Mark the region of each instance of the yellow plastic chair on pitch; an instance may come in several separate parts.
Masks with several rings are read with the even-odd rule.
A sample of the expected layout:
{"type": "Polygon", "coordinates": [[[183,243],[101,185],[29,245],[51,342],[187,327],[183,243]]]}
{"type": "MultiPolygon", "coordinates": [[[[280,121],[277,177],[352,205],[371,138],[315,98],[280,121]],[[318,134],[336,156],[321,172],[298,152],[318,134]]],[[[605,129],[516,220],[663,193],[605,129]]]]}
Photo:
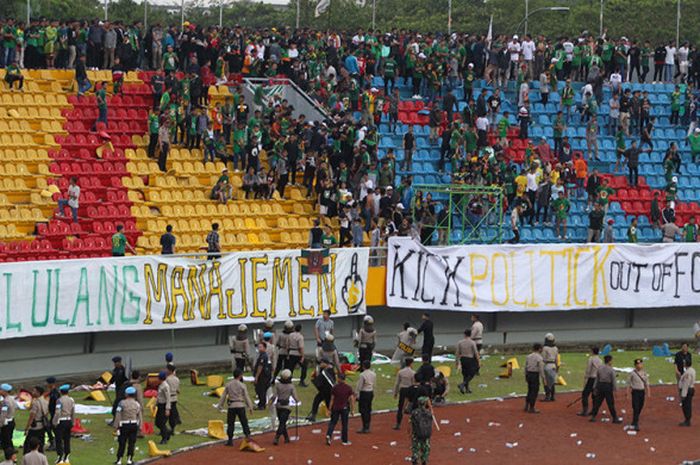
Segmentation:
{"type": "Polygon", "coordinates": [[[172,452],[169,450],[161,450],[157,447],[156,443],[152,440],[148,440],[148,451],[149,457],[166,457],[172,455],[172,452]]]}
{"type": "Polygon", "coordinates": [[[223,421],[219,420],[209,420],[208,423],[207,433],[210,438],[222,440],[227,439],[227,435],[224,429],[224,425],[223,421]]]}

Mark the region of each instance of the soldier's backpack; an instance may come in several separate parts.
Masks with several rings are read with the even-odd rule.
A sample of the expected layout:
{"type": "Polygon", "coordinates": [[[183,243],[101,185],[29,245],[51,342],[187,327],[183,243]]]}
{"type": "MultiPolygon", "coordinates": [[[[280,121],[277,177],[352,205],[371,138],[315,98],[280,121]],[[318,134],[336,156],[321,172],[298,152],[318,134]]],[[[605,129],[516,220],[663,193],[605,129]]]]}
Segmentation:
{"type": "Polygon", "coordinates": [[[411,424],[414,437],[419,440],[425,440],[430,438],[432,433],[432,415],[429,410],[423,407],[420,407],[413,410],[411,414],[411,424]]]}

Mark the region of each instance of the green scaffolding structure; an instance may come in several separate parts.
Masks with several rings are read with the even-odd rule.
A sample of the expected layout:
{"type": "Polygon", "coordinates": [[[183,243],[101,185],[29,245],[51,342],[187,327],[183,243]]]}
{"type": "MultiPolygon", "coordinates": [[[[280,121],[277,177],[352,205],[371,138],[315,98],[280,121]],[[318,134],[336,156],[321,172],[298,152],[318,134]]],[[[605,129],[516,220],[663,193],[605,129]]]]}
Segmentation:
{"type": "MultiPolygon", "coordinates": [[[[502,243],[504,239],[503,234],[503,226],[504,220],[503,209],[505,192],[501,187],[457,184],[421,184],[413,185],[414,191],[421,191],[425,194],[431,193],[434,201],[442,204],[442,208],[446,209],[446,214],[439,214],[436,208],[436,220],[435,229],[438,233],[438,241],[440,245],[487,243],[502,243]]],[[[411,214],[416,222],[416,206],[414,201],[411,214]]]]}

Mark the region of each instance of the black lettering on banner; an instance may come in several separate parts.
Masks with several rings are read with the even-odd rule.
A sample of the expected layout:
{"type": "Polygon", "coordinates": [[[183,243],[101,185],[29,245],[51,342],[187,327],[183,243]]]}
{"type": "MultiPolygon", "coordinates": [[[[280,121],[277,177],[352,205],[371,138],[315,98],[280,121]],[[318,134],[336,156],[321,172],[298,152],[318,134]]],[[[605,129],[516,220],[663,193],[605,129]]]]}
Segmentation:
{"type": "Polygon", "coordinates": [[[454,306],[459,307],[461,306],[459,299],[459,288],[456,279],[456,272],[464,258],[465,257],[457,257],[457,262],[452,270],[449,265],[449,256],[442,256],[445,267],[445,274],[446,282],[443,295],[443,300],[439,303],[442,305],[446,305],[447,301],[447,295],[450,289],[450,281],[453,281],[455,286],[455,302],[454,306]]]}
{"type": "Polygon", "coordinates": [[[425,303],[431,303],[431,304],[435,302],[435,296],[427,298],[425,294],[426,287],[425,285],[426,281],[425,277],[427,274],[427,270],[429,263],[429,259],[436,256],[432,254],[427,254],[426,256],[425,263],[423,267],[423,283],[421,291],[421,301],[425,303]]]}
{"type": "Polygon", "coordinates": [[[643,268],[647,268],[649,264],[645,263],[644,264],[638,263],[632,263],[631,265],[635,268],[637,273],[635,283],[634,293],[635,291],[636,293],[640,292],[639,287],[641,275],[641,269],[643,268]]]}
{"type": "MultiPolygon", "coordinates": [[[[416,282],[416,286],[414,292],[414,296],[411,300],[418,301],[418,293],[421,288],[421,274],[422,270],[421,268],[424,252],[420,251],[418,253],[417,277],[416,282]]],[[[427,263],[427,256],[426,258],[426,265],[427,263]]]]}
{"type": "Polygon", "coordinates": [[[689,255],[687,252],[678,252],[674,254],[675,282],[675,287],[674,298],[680,298],[679,289],[679,277],[687,273],[680,271],[679,262],[679,258],[689,255]]]}
{"type": "Polygon", "coordinates": [[[662,272],[662,264],[658,263],[654,263],[652,266],[652,281],[651,286],[653,291],[659,291],[662,287],[663,278],[661,274],[662,272]]]}
{"type": "Polygon", "coordinates": [[[700,287],[696,287],[695,282],[696,260],[700,260],[700,252],[695,252],[692,254],[691,263],[691,287],[692,291],[696,293],[700,292],[700,287]]]}
{"type": "Polygon", "coordinates": [[[662,276],[661,289],[662,293],[664,291],[665,277],[671,277],[671,274],[670,269],[671,269],[673,265],[669,263],[663,263],[662,265],[663,269],[662,276]]]}
{"type": "Polygon", "coordinates": [[[399,259],[399,249],[402,247],[399,245],[394,245],[394,262],[392,272],[392,286],[390,296],[395,296],[395,284],[397,269],[400,275],[401,295],[401,299],[406,299],[405,293],[404,272],[404,268],[406,263],[417,251],[410,249],[403,258],[404,259],[399,259]]]}
{"type": "Polygon", "coordinates": [[[632,264],[620,261],[613,261],[610,265],[610,286],[613,291],[619,289],[625,291],[629,289],[631,274],[631,270],[632,264]],[[625,277],[625,267],[627,267],[626,280],[625,277]]]}

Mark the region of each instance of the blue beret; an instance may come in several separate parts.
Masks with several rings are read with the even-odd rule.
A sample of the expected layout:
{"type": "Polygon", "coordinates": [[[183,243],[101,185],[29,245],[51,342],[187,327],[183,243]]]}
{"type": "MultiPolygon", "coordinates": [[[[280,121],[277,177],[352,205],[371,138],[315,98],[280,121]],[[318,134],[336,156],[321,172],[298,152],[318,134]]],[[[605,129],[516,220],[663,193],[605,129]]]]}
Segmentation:
{"type": "Polygon", "coordinates": [[[4,383],[0,385],[0,390],[6,391],[10,391],[13,389],[12,385],[11,385],[7,383],[4,383]]]}
{"type": "Polygon", "coordinates": [[[68,392],[70,390],[70,386],[69,384],[65,384],[61,386],[60,386],[59,390],[62,392],[68,392]]]}
{"type": "Polygon", "coordinates": [[[167,352],[165,355],[165,360],[168,362],[172,362],[174,358],[174,356],[172,352],[167,352]]]}
{"type": "Polygon", "coordinates": [[[136,394],[136,389],[132,386],[126,388],[125,393],[127,395],[132,395],[136,394]]]}
{"type": "Polygon", "coordinates": [[[271,339],[273,335],[271,332],[266,332],[263,334],[263,338],[266,339],[271,339]]]}
{"type": "Polygon", "coordinates": [[[164,380],[167,378],[167,375],[166,371],[160,371],[158,375],[159,379],[164,380]]]}
{"type": "Polygon", "coordinates": [[[52,384],[56,383],[57,379],[55,377],[51,376],[51,377],[46,378],[46,383],[48,384],[52,384]]]}
{"type": "Polygon", "coordinates": [[[115,356],[112,358],[112,362],[115,363],[120,362],[122,361],[122,357],[120,356],[115,356]]]}

